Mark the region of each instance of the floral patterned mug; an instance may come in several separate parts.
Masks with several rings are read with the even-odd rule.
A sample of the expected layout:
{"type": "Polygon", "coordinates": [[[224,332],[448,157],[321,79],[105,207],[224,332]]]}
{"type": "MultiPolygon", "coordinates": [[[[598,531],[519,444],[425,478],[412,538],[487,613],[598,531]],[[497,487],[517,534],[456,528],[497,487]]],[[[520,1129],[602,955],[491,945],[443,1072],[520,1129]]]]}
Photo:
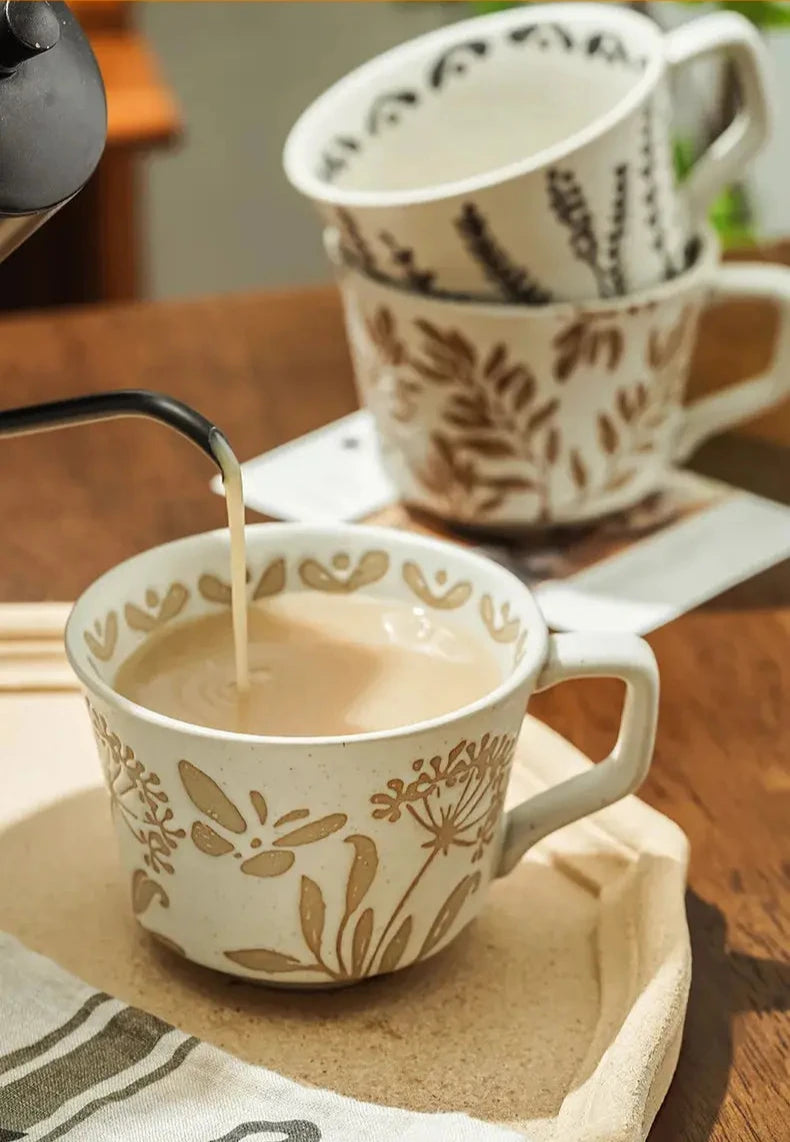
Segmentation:
{"type": "Polygon", "coordinates": [[[381,283],[344,264],[337,235],[327,231],[324,242],[338,273],[359,395],[374,413],[384,465],[406,502],[454,523],[494,530],[577,523],[630,507],[661,487],[668,468],[684,460],[706,438],[763,411],[790,395],[790,268],[764,263],[720,265],[716,240],[709,230],[702,237],[693,267],[669,283],[626,298],[533,308],[431,299],[381,283]],[[685,406],[684,395],[699,316],[708,304],[734,297],[765,298],[777,303],[781,319],[770,372],[685,406]]]}
{"type": "Polygon", "coordinates": [[[526,849],[543,836],[628,794],[640,784],[651,762],[659,688],[655,660],[647,644],[632,634],[550,634],[530,591],[502,567],[466,549],[390,528],[264,524],[247,528],[250,602],[287,591],[324,591],[329,599],[352,591],[401,600],[441,613],[490,646],[501,669],[501,684],[465,708],[416,725],[353,736],[313,738],[247,736],[190,725],[140,707],[113,690],[116,668],[135,648],[165,625],[229,606],[227,531],[197,535],[140,554],[102,576],[75,603],[66,632],[66,649],[86,694],[136,918],[162,943],[197,963],[262,982],[303,987],[346,985],[430,957],[453,939],[481,908],[489,881],[511,870],[526,849]],[[607,760],[504,813],[503,804],[517,737],[530,693],[572,677],[609,675],[626,681],[627,694],[617,743],[607,760]]]}
{"type": "Polygon", "coordinates": [[[450,25],[396,47],[342,78],[303,113],[287,140],[283,161],[291,183],[314,202],[324,223],[339,230],[348,257],[371,276],[400,283],[428,296],[462,296],[534,305],[552,301],[623,295],[670,278],[686,266],[686,247],[718,192],[741,174],[769,136],[771,113],[764,48],[751,23],[733,12],[710,14],[665,34],[656,22],[622,4],[553,3],[523,6],[450,25]],[[728,61],[741,93],[737,117],[698,160],[682,185],[675,179],[672,140],[672,81],[677,70],[706,57],[728,61]]]}

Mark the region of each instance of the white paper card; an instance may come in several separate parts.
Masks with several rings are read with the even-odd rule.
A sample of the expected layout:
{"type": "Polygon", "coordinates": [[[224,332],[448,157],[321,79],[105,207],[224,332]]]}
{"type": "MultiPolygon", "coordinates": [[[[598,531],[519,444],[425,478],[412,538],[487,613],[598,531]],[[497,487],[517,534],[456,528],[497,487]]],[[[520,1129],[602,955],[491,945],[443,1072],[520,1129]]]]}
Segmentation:
{"type": "MultiPolygon", "coordinates": [[[[507,567],[534,589],[549,625],[562,630],[607,629],[647,633],[790,555],[790,508],[693,473],[677,471],[670,474],[662,494],[551,547],[538,547],[528,538],[517,547],[491,544],[479,549],[507,567]]],[[[396,502],[397,493],[380,465],[372,416],[360,411],[243,464],[247,506],[272,516],[293,521],[336,522],[362,519],[396,502]]],[[[221,493],[218,477],[211,486],[221,493]]]]}
{"type": "MultiPolygon", "coordinates": [[[[250,508],[279,519],[295,521],[326,522],[361,519],[396,500],[396,492],[381,466],[372,418],[367,411],[361,410],[242,464],[245,502],[250,508]]],[[[221,479],[217,475],[212,482],[212,489],[222,495],[221,479]]]]}
{"type": "Polygon", "coordinates": [[[564,581],[545,581],[535,591],[548,624],[562,630],[624,630],[644,635],[790,555],[790,509],[766,499],[734,490],[729,498],[694,517],[636,543],[624,551],[585,570],[564,581]]]}

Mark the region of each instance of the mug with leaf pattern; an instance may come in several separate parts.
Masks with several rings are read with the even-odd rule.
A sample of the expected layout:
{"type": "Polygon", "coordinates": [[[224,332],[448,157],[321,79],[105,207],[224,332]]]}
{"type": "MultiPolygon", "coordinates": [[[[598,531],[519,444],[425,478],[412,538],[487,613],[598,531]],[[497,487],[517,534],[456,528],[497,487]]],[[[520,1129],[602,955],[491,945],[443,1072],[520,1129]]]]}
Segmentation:
{"type": "Polygon", "coordinates": [[[287,140],[283,159],[290,182],[315,204],[324,223],[339,230],[347,259],[382,282],[396,282],[427,296],[462,296],[533,305],[559,300],[620,296],[674,277],[687,265],[687,248],[718,192],[741,173],[769,136],[771,112],[763,44],[748,20],[732,12],[713,13],[665,34],[654,21],[622,4],[554,3],[525,6],[457,23],[394,48],[341,79],[304,111],[287,140]],[[740,88],[740,104],[734,120],[697,161],[681,186],[674,175],[671,90],[674,72],[703,57],[728,61],[740,88]]]}
{"type": "Polygon", "coordinates": [[[648,645],[632,634],[550,634],[530,591],[507,570],[468,549],[396,530],[346,525],[263,524],[247,528],[249,605],[284,592],[322,592],[329,602],[351,592],[406,601],[466,630],[493,652],[502,679],[495,689],[459,710],[410,726],[341,737],[274,737],[243,735],[191,725],[143,708],[114,691],[118,664],[167,625],[229,608],[227,531],[196,535],[143,553],[107,572],[77,600],[66,629],[67,652],[85,690],[133,909],[139,923],[173,951],[206,966],[263,982],[294,986],[337,986],[398,969],[439,952],[481,909],[490,880],[509,871],[539,838],[626,795],[640,784],[651,761],[659,691],[656,664],[648,645]],[[627,693],[618,741],[607,760],[505,812],[504,801],[517,737],[530,693],[576,676],[613,676],[626,681],[627,693]]]}
{"type": "Polygon", "coordinates": [[[626,298],[530,308],[428,298],[378,282],[344,264],[337,235],[326,232],[325,247],[335,265],[344,303],[346,326],[360,397],[374,414],[383,463],[405,501],[453,523],[496,529],[578,523],[627,508],[662,487],[667,469],[685,460],[704,439],[768,409],[790,394],[790,268],[764,263],[720,265],[717,242],[709,230],[699,242],[693,267],[670,282],[626,298]],[[699,316],[710,303],[739,297],[766,298],[779,307],[780,319],[772,366],[767,373],[685,406],[684,395],[699,316]]]}

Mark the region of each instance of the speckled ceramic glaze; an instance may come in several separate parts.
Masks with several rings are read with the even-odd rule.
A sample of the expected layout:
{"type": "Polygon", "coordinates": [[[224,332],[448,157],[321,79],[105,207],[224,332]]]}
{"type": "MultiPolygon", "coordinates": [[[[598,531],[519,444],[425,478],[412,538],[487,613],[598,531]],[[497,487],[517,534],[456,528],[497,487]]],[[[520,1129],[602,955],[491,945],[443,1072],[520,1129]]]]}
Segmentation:
{"type": "Polygon", "coordinates": [[[127,655],[163,625],[227,608],[228,533],[195,536],[142,554],[105,574],[76,603],[67,628],[67,651],[83,685],[106,781],[132,905],[140,924],[173,950],[204,965],[265,982],[307,987],[344,985],[430,957],[453,939],[481,908],[489,881],[510,870],[526,849],[540,837],[626,795],[639,785],[651,761],[659,681],[648,645],[633,635],[550,635],[528,590],[507,571],[470,551],[402,532],[376,528],[265,524],[248,529],[249,598],[252,602],[286,591],[322,591],[330,598],[350,591],[406,600],[468,629],[493,651],[503,679],[495,690],[463,709],[421,724],[345,738],[252,737],[191,726],[140,707],[113,691],[114,672],[127,655]],[[582,675],[611,675],[625,680],[629,695],[616,748],[606,761],[505,813],[503,806],[514,750],[528,697],[534,690],[582,675]]]}
{"type": "Polygon", "coordinates": [[[627,508],[662,486],[668,468],[684,459],[704,439],[772,406],[790,393],[790,269],[761,263],[720,266],[716,241],[709,231],[703,238],[693,267],[670,282],[627,298],[531,308],[440,300],[382,284],[341,262],[338,240],[327,233],[327,248],[338,269],[350,344],[360,396],[374,413],[384,465],[406,501],[452,522],[496,529],[576,523],[627,508]],[[773,364],[768,373],[685,407],[684,396],[699,316],[708,304],[732,297],[759,297],[773,301],[781,312],[773,364]]]}

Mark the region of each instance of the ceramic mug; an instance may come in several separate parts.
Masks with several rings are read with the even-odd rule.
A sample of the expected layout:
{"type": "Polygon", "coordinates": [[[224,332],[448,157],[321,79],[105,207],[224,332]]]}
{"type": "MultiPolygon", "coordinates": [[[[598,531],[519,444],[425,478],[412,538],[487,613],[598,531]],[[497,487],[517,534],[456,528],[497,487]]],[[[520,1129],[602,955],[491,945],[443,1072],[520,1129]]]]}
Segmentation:
{"type": "Polygon", "coordinates": [[[732,13],[712,14],[665,35],[650,18],[620,6],[553,3],[526,7],[454,24],[393,49],[346,76],[304,111],[287,140],[283,159],[290,182],[316,204],[324,221],[339,230],[348,257],[369,275],[431,295],[461,295],[529,304],[622,295],[668,279],[685,267],[687,246],[717,193],[743,170],[768,136],[770,113],[762,43],[749,21],[732,13]],[[739,79],[743,103],[734,121],[697,162],[683,185],[677,187],[673,167],[670,85],[677,68],[704,57],[729,58],[739,79]]]}
{"type": "Polygon", "coordinates": [[[658,696],[657,668],[648,644],[630,634],[550,634],[530,591],[505,569],[465,548],[391,529],[344,525],[263,524],[247,528],[250,601],[286,591],[323,591],[329,600],[352,591],[409,602],[467,629],[494,653],[503,680],[492,692],[459,710],[415,725],[345,737],[252,737],[190,725],[142,708],[113,690],[113,680],[120,662],[163,625],[227,608],[228,532],[197,535],[145,552],[105,573],[76,602],[66,630],[66,648],[88,702],[135,914],[140,923],[166,945],[200,964],[264,982],[300,986],[336,986],[394,970],[433,955],[457,935],[481,908],[489,881],[511,869],[528,847],[541,837],[625,796],[640,784],[651,762],[658,696]],[[613,676],[626,681],[627,694],[617,743],[607,760],[504,813],[503,806],[515,744],[530,693],[579,676],[613,676]]]}
{"type": "Polygon", "coordinates": [[[627,298],[530,308],[428,298],[380,283],[343,264],[337,234],[325,234],[326,249],[335,264],[343,298],[347,332],[360,397],[375,417],[383,464],[405,501],[454,523],[496,529],[577,523],[627,508],[662,486],[667,469],[685,460],[704,439],[768,409],[790,394],[790,268],[766,263],[720,264],[716,239],[709,230],[701,240],[693,267],[672,281],[627,298]],[[684,394],[699,316],[709,303],[743,297],[770,299],[779,307],[781,317],[772,368],[766,373],[684,407],[684,394]]]}

